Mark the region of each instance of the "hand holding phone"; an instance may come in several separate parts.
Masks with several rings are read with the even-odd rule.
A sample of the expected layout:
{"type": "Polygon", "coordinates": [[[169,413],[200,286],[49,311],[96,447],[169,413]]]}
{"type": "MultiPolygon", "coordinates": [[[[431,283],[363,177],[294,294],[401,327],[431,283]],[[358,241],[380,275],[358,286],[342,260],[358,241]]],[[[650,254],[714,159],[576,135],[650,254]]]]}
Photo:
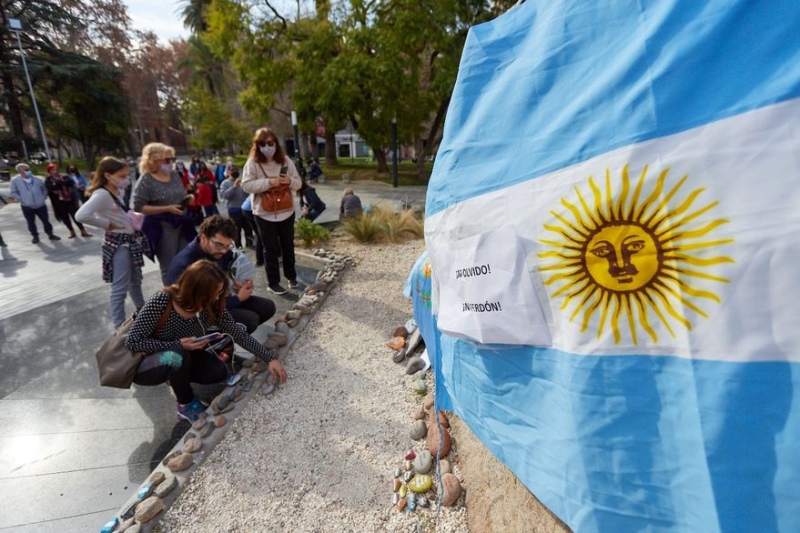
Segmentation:
{"type": "Polygon", "coordinates": [[[204,341],[213,342],[221,339],[224,335],[218,332],[212,332],[212,333],[195,338],[193,342],[197,342],[204,341]]]}
{"type": "Polygon", "coordinates": [[[288,171],[288,165],[282,165],[280,169],[280,175],[281,177],[285,177],[287,175],[288,171]]]}

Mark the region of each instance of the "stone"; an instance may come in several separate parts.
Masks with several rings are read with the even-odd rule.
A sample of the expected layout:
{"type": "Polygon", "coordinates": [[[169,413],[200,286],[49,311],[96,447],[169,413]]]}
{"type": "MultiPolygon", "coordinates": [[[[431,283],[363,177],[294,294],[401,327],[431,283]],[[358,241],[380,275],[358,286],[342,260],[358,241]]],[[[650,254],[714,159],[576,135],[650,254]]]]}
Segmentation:
{"type": "Polygon", "coordinates": [[[404,463],[404,468],[405,472],[403,475],[404,482],[409,480],[411,476],[409,474],[413,474],[411,471],[413,467],[411,460],[405,460],[404,463]]]}
{"type": "Polygon", "coordinates": [[[393,337],[402,337],[406,340],[408,338],[409,334],[408,330],[403,326],[399,326],[401,327],[396,328],[393,334],[393,337]]]}
{"type": "Polygon", "coordinates": [[[244,395],[245,391],[241,386],[237,386],[231,395],[231,399],[235,402],[239,401],[244,395]]]}
{"type": "Polygon", "coordinates": [[[163,502],[159,497],[152,496],[140,502],[135,513],[135,517],[138,522],[145,523],[151,520],[165,508],[163,502]]]}
{"type": "Polygon", "coordinates": [[[425,374],[426,374],[425,370],[420,370],[418,371],[411,376],[415,380],[424,380],[425,378],[425,374]]]}
{"type": "Polygon", "coordinates": [[[398,511],[402,511],[405,509],[407,502],[408,501],[404,498],[400,498],[400,499],[397,504],[396,507],[398,511]]]}
{"type": "Polygon", "coordinates": [[[429,429],[427,433],[427,446],[428,450],[433,456],[437,456],[440,458],[446,456],[450,449],[451,445],[451,438],[447,429],[443,427],[441,429],[436,423],[435,416],[432,410],[429,415],[429,419],[428,423],[429,429]]]}
{"type": "Polygon", "coordinates": [[[439,424],[448,429],[450,428],[449,420],[443,411],[439,410],[438,413],[439,424]]]}
{"type": "Polygon", "coordinates": [[[152,494],[155,487],[152,483],[144,482],[140,487],[136,494],[137,500],[143,500],[148,497],[152,494]]]}
{"type": "Polygon", "coordinates": [[[452,467],[450,463],[447,459],[440,459],[438,468],[440,474],[451,473],[452,473],[452,467]]]}
{"type": "Polygon", "coordinates": [[[276,391],[276,387],[274,384],[267,381],[266,381],[263,385],[261,389],[261,393],[265,395],[269,395],[276,391]]]}
{"type": "Polygon", "coordinates": [[[411,460],[415,459],[416,455],[416,453],[413,449],[409,449],[404,456],[404,459],[407,460],[411,460]]]}
{"type": "Polygon", "coordinates": [[[413,461],[413,469],[416,473],[421,474],[425,474],[430,470],[432,466],[433,458],[429,451],[423,450],[418,453],[416,457],[413,461]]]}
{"type": "Polygon", "coordinates": [[[305,305],[298,303],[297,303],[293,305],[293,309],[295,310],[302,315],[312,314],[312,309],[309,307],[305,305]]]}
{"type": "Polygon", "coordinates": [[[386,343],[388,347],[393,350],[397,350],[401,348],[405,345],[405,338],[398,336],[396,336],[386,343]]]}
{"type": "Polygon", "coordinates": [[[421,370],[425,367],[425,362],[422,358],[417,356],[413,356],[408,360],[406,368],[406,374],[411,375],[421,370]]]}
{"type": "Polygon", "coordinates": [[[391,501],[393,506],[396,506],[398,503],[400,499],[399,495],[397,493],[393,493],[391,501]]]}
{"type": "Polygon", "coordinates": [[[289,320],[287,323],[290,328],[294,328],[298,326],[299,324],[299,319],[291,319],[293,320],[289,320]]]}
{"type": "Polygon", "coordinates": [[[406,496],[408,492],[408,488],[406,484],[401,484],[401,485],[397,492],[401,498],[407,497],[406,496]]]}
{"type": "Polygon", "coordinates": [[[424,419],[426,415],[424,407],[421,406],[417,408],[416,407],[412,414],[412,419],[415,420],[420,420],[424,419]]]}
{"type": "Polygon", "coordinates": [[[420,379],[415,379],[412,384],[412,388],[416,393],[423,394],[427,392],[427,386],[424,380],[420,379]]]}
{"type": "Polygon", "coordinates": [[[395,469],[393,474],[394,478],[399,478],[402,474],[402,472],[400,468],[399,467],[395,469]]]}
{"type": "Polygon", "coordinates": [[[433,394],[428,394],[425,398],[423,402],[423,405],[426,410],[428,410],[432,408],[434,404],[434,398],[433,394]]]}
{"type": "Polygon", "coordinates": [[[168,467],[170,471],[175,472],[183,471],[189,468],[193,463],[192,453],[183,453],[177,451],[165,459],[163,464],[168,467]]]}
{"type": "Polygon", "coordinates": [[[148,479],[148,482],[152,484],[155,487],[164,481],[167,475],[162,471],[154,471],[148,479]]]}
{"type": "MultiPolygon", "coordinates": [[[[135,519],[134,519],[134,523],[124,530],[125,532],[126,533],[141,533],[141,524],[136,522],[135,523],[135,519]]],[[[120,531],[124,531],[121,528],[120,531]]]]}
{"type": "Polygon", "coordinates": [[[254,359],[248,358],[243,360],[241,364],[243,368],[251,368],[254,364],[255,363],[254,359]]]}
{"type": "Polygon", "coordinates": [[[278,346],[285,346],[288,342],[288,337],[286,334],[282,333],[273,333],[269,335],[269,339],[273,339],[277,342],[278,346]]]}
{"type": "Polygon", "coordinates": [[[398,363],[402,363],[405,359],[406,355],[406,351],[404,347],[401,347],[393,353],[392,358],[393,362],[398,363]]]}
{"type": "Polygon", "coordinates": [[[286,334],[288,334],[289,330],[289,325],[284,322],[279,322],[275,324],[275,328],[276,332],[286,334]]]}
{"type": "Polygon", "coordinates": [[[287,323],[289,323],[293,320],[295,320],[299,319],[302,315],[301,311],[295,310],[293,309],[286,312],[285,315],[287,319],[287,323]]]}
{"type": "Polygon", "coordinates": [[[275,339],[271,337],[267,339],[264,341],[263,346],[269,350],[276,350],[280,347],[276,339],[275,339]]]}
{"type": "Polygon", "coordinates": [[[127,520],[133,518],[135,513],[135,510],[140,500],[136,500],[127,507],[120,515],[120,519],[127,520]]]}
{"type": "Polygon", "coordinates": [[[404,326],[408,333],[411,334],[417,329],[417,325],[416,321],[412,318],[406,322],[404,326]]]}
{"type": "Polygon", "coordinates": [[[135,518],[132,516],[120,522],[119,528],[115,531],[120,533],[132,531],[132,527],[135,523],[135,518]]]}
{"type": "Polygon", "coordinates": [[[210,422],[204,426],[200,431],[200,438],[203,439],[207,438],[214,430],[214,423],[210,422]]]}
{"type": "Polygon", "coordinates": [[[313,296],[318,294],[318,291],[315,289],[309,287],[306,291],[306,294],[313,296]]]}
{"type": "Polygon", "coordinates": [[[453,473],[443,474],[441,479],[440,496],[440,500],[442,505],[447,507],[455,505],[456,502],[461,495],[462,491],[462,487],[458,478],[453,473]]]}
{"type": "Polygon", "coordinates": [[[418,329],[411,333],[406,341],[406,347],[407,345],[408,354],[414,352],[417,348],[421,341],[421,335],[418,329]]]}
{"type": "Polygon", "coordinates": [[[420,494],[418,495],[417,496],[417,505],[420,507],[426,508],[429,506],[430,502],[428,498],[425,496],[420,494]]]}
{"type": "Polygon", "coordinates": [[[426,424],[424,420],[416,420],[412,425],[410,435],[413,440],[418,440],[424,438],[427,434],[428,430],[426,424]]]}
{"type": "Polygon", "coordinates": [[[154,494],[159,498],[163,498],[177,486],[177,478],[173,475],[170,474],[165,480],[164,482],[157,487],[154,494]]]}
{"type": "Polygon", "coordinates": [[[214,420],[213,424],[216,428],[221,427],[225,425],[227,421],[226,417],[222,415],[218,415],[214,417],[214,420]]]}
{"type": "Polygon", "coordinates": [[[185,441],[183,447],[183,451],[187,453],[195,453],[202,448],[202,439],[198,437],[194,437],[185,441]]]}
{"type": "Polygon", "coordinates": [[[417,502],[415,493],[412,492],[408,494],[407,499],[407,508],[411,511],[415,511],[417,502]]]}
{"type": "Polygon", "coordinates": [[[204,411],[198,419],[193,423],[192,424],[191,428],[198,431],[200,430],[206,425],[207,421],[207,415],[205,411],[204,411]]]}
{"type": "MultiPolygon", "coordinates": [[[[309,286],[309,290],[312,290],[316,292],[314,293],[324,293],[327,289],[327,283],[323,281],[319,280],[309,286]]],[[[321,278],[324,273],[320,272],[320,276],[321,278]]]]}
{"type": "Polygon", "coordinates": [[[233,409],[232,398],[229,394],[223,393],[216,397],[211,403],[212,412],[217,415],[227,412],[233,409]]]}
{"type": "Polygon", "coordinates": [[[412,478],[408,484],[408,488],[413,492],[418,493],[424,493],[431,489],[433,485],[433,480],[432,476],[425,474],[417,474],[412,478]]]}
{"type": "Polygon", "coordinates": [[[393,491],[396,492],[399,490],[402,484],[401,480],[396,478],[393,481],[393,491]]]}
{"type": "Polygon", "coordinates": [[[258,359],[254,364],[252,368],[254,372],[259,374],[265,372],[268,368],[268,363],[261,359],[258,359]]]}

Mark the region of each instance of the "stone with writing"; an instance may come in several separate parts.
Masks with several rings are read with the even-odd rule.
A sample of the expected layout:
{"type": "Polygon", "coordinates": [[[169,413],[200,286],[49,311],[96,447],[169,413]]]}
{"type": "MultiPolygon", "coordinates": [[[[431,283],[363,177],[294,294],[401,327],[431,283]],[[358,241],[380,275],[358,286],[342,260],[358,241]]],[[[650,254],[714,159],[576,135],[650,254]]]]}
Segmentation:
{"type": "Polygon", "coordinates": [[[432,456],[430,452],[426,450],[421,450],[416,456],[413,460],[413,469],[416,473],[421,474],[425,474],[431,469],[433,460],[432,456]]]}
{"type": "Polygon", "coordinates": [[[416,493],[424,493],[431,489],[433,485],[433,480],[432,476],[425,474],[417,474],[409,481],[408,486],[409,490],[416,493]]]}
{"type": "Polygon", "coordinates": [[[450,473],[442,475],[442,485],[440,490],[441,496],[441,504],[444,506],[453,506],[461,495],[462,487],[458,478],[453,473],[450,473]]]}

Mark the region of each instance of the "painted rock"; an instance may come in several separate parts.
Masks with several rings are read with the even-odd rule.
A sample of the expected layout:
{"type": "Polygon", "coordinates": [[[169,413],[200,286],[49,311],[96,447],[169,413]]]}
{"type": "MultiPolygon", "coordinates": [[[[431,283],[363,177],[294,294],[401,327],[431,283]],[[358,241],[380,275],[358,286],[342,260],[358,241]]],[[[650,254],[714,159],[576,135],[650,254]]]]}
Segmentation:
{"type": "Polygon", "coordinates": [[[135,515],[136,521],[144,523],[150,521],[160,512],[164,509],[164,505],[161,499],[154,496],[152,496],[140,502],[136,509],[135,515]]]}
{"type": "Polygon", "coordinates": [[[206,425],[207,421],[207,416],[205,410],[198,419],[192,424],[191,428],[198,431],[200,430],[206,425]]]}
{"type": "Polygon", "coordinates": [[[190,453],[185,453],[176,452],[178,455],[174,454],[165,459],[165,465],[173,472],[179,472],[188,469],[193,463],[193,459],[190,453]]]}
{"type": "Polygon", "coordinates": [[[393,337],[402,337],[406,340],[408,338],[409,334],[408,330],[403,326],[397,327],[393,334],[393,337]]]}
{"type": "Polygon", "coordinates": [[[427,392],[427,386],[424,380],[420,379],[415,379],[412,385],[413,390],[417,393],[423,394],[427,392]]]}
{"type": "Polygon", "coordinates": [[[275,325],[275,331],[281,333],[287,334],[289,331],[289,326],[285,323],[287,322],[277,322],[275,325]]]}
{"type": "Polygon", "coordinates": [[[392,496],[391,501],[392,505],[395,506],[397,505],[400,499],[399,495],[396,493],[395,492],[392,496]]]}
{"type": "Polygon", "coordinates": [[[187,453],[194,453],[198,451],[202,448],[202,439],[198,437],[193,437],[186,440],[183,445],[183,451],[187,453]]]}
{"type": "Polygon", "coordinates": [[[306,295],[307,294],[312,296],[317,294],[317,290],[309,287],[306,291],[306,295]]]}
{"type": "Polygon", "coordinates": [[[287,322],[287,323],[290,328],[293,328],[298,326],[299,324],[299,319],[292,319],[287,322]]]}
{"type": "Polygon", "coordinates": [[[226,417],[222,415],[218,415],[214,417],[213,425],[218,428],[219,427],[221,427],[225,425],[227,421],[226,417]]]}
{"type": "Polygon", "coordinates": [[[402,472],[400,468],[399,467],[394,470],[394,476],[395,478],[399,478],[402,474],[402,472]]]}
{"type": "Polygon", "coordinates": [[[276,350],[280,347],[276,339],[270,337],[263,343],[264,347],[269,350],[276,350]]]}
{"type": "Polygon", "coordinates": [[[313,310],[309,307],[305,305],[298,303],[293,305],[293,309],[301,314],[311,314],[313,310]]]}
{"type": "Polygon", "coordinates": [[[461,484],[457,477],[453,473],[443,474],[441,480],[442,484],[440,490],[441,496],[440,501],[443,506],[453,506],[461,495],[462,489],[461,484]]]}
{"type": "Polygon", "coordinates": [[[278,344],[280,346],[284,346],[287,344],[288,340],[288,336],[285,334],[276,332],[269,335],[269,338],[275,340],[278,344]]]}
{"type": "Polygon", "coordinates": [[[430,410],[433,407],[434,403],[434,398],[433,394],[428,394],[425,398],[423,402],[423,405],[426,410],[430,410]]]}
{"type": "Polygon", "coordinates": [[[411,449],[407,451],[404,457],[404,459],[408,460],[412,460],[415,459],[416,455],[415,451],[412,449],[411,449]]]}
{"type": "Polygon", "coordinates": [[[400,497],[401,498],[405,498],[408,492],[408,486],[405,484],[401,484],[400,488],[397,491],[400,497]]]}
{"type": "Polygon", "coordinates": [[[154,495],[160,498],[163,498],[177,486],[177,479],[174,475],[170,475],[167,479],[156,488],[154,495]]]}
{"type": "Polygon", "coordinates": [[[396,492],[399,490],[402,484],[401,480],[396,478],[393,481],[393,491],[396,492]]]}
{"type": "Polygon", "coordinates": [[[155,487],[152,483],[147,482],[142,484],[137,492],[136,496],[138,500],[142,500],[148,497],[152,494],[155,487]]]}
{"type": "Polygon", "coordinates": [[[424,474],[428,472],[431,468],[433,459],[429,451],[425,450],[419,452],[413,462],[413,468],[416,473],[420,474],[424,474]]]}
{"type": "Polygon", "coordinates": [[[415,493],[411,492],[407,497],[407,508],[411,511],[415,511],[416,509],[417,502],[415,493]]]}
{"type": "Polygon", "coordinates": [[[303,314],[301,312],[295,309],[286,312],[285,316],[286,316],[288,322],[292,320],[296,320],[300,318],[303,314]]]}
{"type": "Polygon", "coordinates": [[[425,365],[425,361],[418,356],[414,356],[409,359],[407,363],[406,370],[406,374],[411,375],[423,369],[425,365]]]}
{"type": "Polygon", "coordinates": [[[406,348],[402,347],[401,348],[397,350],[393,353],[392,358],[393,362],[397,363],[401,363],[405,360],[406,354],[405,349],[406,348]]]}
{"type": "Polygon", "coordinates": [[[452,467],[450,463],[447,459],[440,459],[439,466],[439,470],[440,474],[451,473],[452,473],[452,467]]]}
{"type": "Polygon", "coordinates": [[[403,474],[403,481],[408,482],[413,478],[415,474],[412,469],[403,474]]]}
{"type": "Polygon", "coordinates": [[[427,428],[426,424],[424,420],[416,420],[412,425],[410,435],[413,440],[417,440],[421,439],[425,437],[427,433],[427,428]]]}
{"type": "Polygon", "coordinates": [[[408,484],[408,488],[413,492],[418,493],[424,493],[431,489],[433,485],[433,478],[426,474],[417,474],[411,480],[408,484]]]}
{"type": "Polygon", "coordinates": [[[445,428],[440,428],[436,423],[434,412],[431,410],[429,417],[429,430],[427,433],[427,448],[434,457],[438,456],[440,458],[446,456],[450,449],[451,445],[451,438],[447,429],[445,428]]]}
{"type": "Polygon", "coordinates": [[[155,487],[164,481],[167,475],[162,471],[156,471],[149,477],[148,482],[150,483],[155,487]]]}
{"type": "Polygon", "coordinates": [[[412,318],[407,321],[404,326],[406,330],[407,330],[409,334],[413,333],[417,328],[417,324],[415,320],[412,318]]]}
{"type": "Polygon", "coordinates": [[[393,350],[397,350],[404,346],[405,344],[405,339],[402,337],[397,336],[399,337],[394,337],[389,341],[386,343],[388,347],[392,349],[393,350]]]}
{"type": "Polygon", "coordinates": [[[426,415],[424,407],[420,406],[413,411],[412,415],[412,419],[416,420],[420,420],[424,419],[426,415]]]}
{"type": "Polygon", "coordinates": [[[418,495],[417,498],[417,505],[424,508],[428,507],[430,502],[429,502],[428,498],[423,495],[418,495]]]}
{"type": "Polygon", "coordinates": [[[401,498],[397,504],[396,507],[398,511],[403,511],[406,507],[407,501],[405,498],[401,498]]]}
{"type": "Polygon", "coordinates": [[[237,386],[234,390],[231,396],[233,401],[235,402],[240,400],[244,394],[245,390],[241,387],[237,386]]]}

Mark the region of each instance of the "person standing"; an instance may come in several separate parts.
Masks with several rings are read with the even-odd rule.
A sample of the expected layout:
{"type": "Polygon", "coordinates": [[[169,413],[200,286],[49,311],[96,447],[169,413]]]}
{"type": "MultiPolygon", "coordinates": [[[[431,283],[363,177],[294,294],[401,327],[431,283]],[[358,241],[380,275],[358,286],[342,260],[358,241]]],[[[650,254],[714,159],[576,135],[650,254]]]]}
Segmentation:
{"type": "Polygon", "coordinates": [[[46,204],[47,190],[44,182],[33,176],[29,166],[24,163],[19,163],[16,167],[18,174],[10,181],[10,195],[20,203],[23,215],[27,223],[27,227],[33,238],[32,243],[40,243],[39,235],[35,220],[37,216],[42,223],[45,232],[50,240],[61,240],[58,236],[53,233],[53,228],[49,220],[46,204]]]}
{"type": "Polygon", "coordinates": [[[75,219],[75,214],[78,208],[78,202],[75,196],[75,184],[72,179],[66,176],[62,176],[59,171],[58,165],[51,163],[46,167],[48,174],[45,184],[48,192],[56,219],[60,221],[67,227],[70,232],[68,238],[75,238],[76,234],[71,223],[74,220],[81,233],[81,237],[91,237],[92,235],[86,231],[82,224],[75,219]]]}
{"type": "Polygon", "coordinates": [[[76,165],[72,164],[67,167],[67,177],[72,180],[75,185],[74,191],[74,195],[78,203],[81,204],[87,200],[86,192],[89,185],[85,177],[81,174],[76,165]]]}
{"type": "Polygon", "coordinates": [[[226,203],[228,215],[235,223],[237,229],[234,241],[235,246],[240,249],[243,248],[241,239],[242,231],[245,231],[245,243],[252,238],[251,232],[245,222],[241,207],[248,195],[241,187],[241,182],[238,168],[232,167],[227,176],[220,186],[220,194],[222,198],[226,203]]]}
{"type": "Polygon", "coordinates": [[[101,228],[105,231],[102,247],[102,265],[103,281],[111,284],[109,301],[111,316],[115,328],[119,327],[126,318],[125,306],[126,296],[129,295],[137,309],[141,308],[145,302],[142,290],[142,276],[143,256],[152,256],[149,246],[149,242],[142,232],[136,229],[128,208],[122,201],[122,197],[129,184],[127,163],[112,157],[105,157],[99,163],[97,169],[92,176],[92,182],[88,189],[90,196],[75,215],[78,221],[101,228]]]}
{"type": "Polygon", "coordinates": [[[191,217],[185,214],[182,205],[186,193],[180,177],[172,171],[175,155],[174,149],[161,143],[151,143],[144,146],[140,162],[140,176],[133,192],[133,210],[146,216],[142,228],[158,261],[161,273],[162,280],[166,286],[167,272],[172,260],[197,234],[191,217]]]}
{"type": "Polygon", "coordinates": [[[269,291],[279,295],[287,292],[280,284],[279,256],[282,257],[284,274],[291,289],[300,289],[295,264],[294,237],[295,206],[291,192],[299,190],[302,182],[293,162],[285,154],[278,142],[277,135],[270,128],[260,128],[255,133],[247,162],[243,169],[242,187],[248,194],[255,194],[253,201],[253,211],[263,245],[269,291]],[[289,189],[287,206],[269,212],[262,204],[263,197],[271,190],[279,192],[283,189],[289,189]]]}

